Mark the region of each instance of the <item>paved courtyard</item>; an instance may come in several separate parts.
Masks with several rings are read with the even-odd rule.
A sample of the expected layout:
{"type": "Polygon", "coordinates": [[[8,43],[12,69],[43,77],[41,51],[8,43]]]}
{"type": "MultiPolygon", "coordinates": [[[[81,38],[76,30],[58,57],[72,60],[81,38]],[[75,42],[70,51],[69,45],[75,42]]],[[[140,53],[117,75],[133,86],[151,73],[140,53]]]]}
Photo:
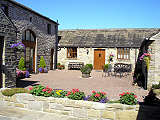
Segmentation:
{"type": "Polygon", "coordinates": [[[119,94],[121,94],[123,92],[132,92],[136,94],[137,96],[137,100],[141,102],[143,101],[142,95],[143,96],[149,95],[148,94],[148,90],[142,90],[137,86],[133,86],[131,85],[132,81],[132,75],[124,76],[121,79],[117,73],[117,77],[111,76],[102,77],[102,71],[97,71],[93,70],[91,73],[91,77],[89,78],[83,78],[82,79],[80,70],[51,70],[47,73],[33,74],[31,74],[30,78],[26,78],[17,80],[17,87],[23,87],[27,89],[28,91],[31,86],[39,85],[52,87],[50,88],[55,89],[61,89],[65,91],[69,91],[74,88],[76,89],[77,88],[81,91],[83,91],[86,95],[91,95],[93,90],[97,92],[106,92],[107,98],[110,100],[118,100],[119,98],[119,94]]]}

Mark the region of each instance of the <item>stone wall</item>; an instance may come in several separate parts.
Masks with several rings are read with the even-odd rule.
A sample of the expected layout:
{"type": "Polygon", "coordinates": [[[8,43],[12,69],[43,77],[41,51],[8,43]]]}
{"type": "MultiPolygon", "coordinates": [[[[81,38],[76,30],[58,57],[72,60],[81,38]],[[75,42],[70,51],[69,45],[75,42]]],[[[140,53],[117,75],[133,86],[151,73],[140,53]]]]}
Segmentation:
{"type": "MultiPolygon", "coordinates": [[[[58,53],[58,63],[64,64],[66,69],[69,67],[67,67],[70,61],[71,62],[84,62],[84,64],[90,64],[94,65],[94,50],[99,48],[80,48],[78,46],[77,51],[77,58],[67,58],[67,48],[61,48],[60,52],[59,50],[58,53]],[[88,54],[86,53],[87,49],[89,50],[89,53],[88,54]]],[[[109,64],[108,63],[109,54],[113,53],[115,57],[113,58],[113,62],[110,63],[113,65],[115,63],[121,62],[122,63],[132,64],[132,70],[134,70],[135,66],[135,61],[137,61],[139,50],[137,49],[130,49],[130,59],[128,60],[123,60],[117,59],[117,48],[101,48],[105,50],[105,64],[109,64]],[[136,57],[135,55],[135,51],[137,51],[136,53],[136,57]]]]}
{"type": "Polygon", "coordinates": [[[30,94],[24,93],[22,93],[16,94],[11,97],[3,96],[1,92],[0,93],[0,100],[3,105],[14,107],[24,108],[24,109],[40,111],[51,113],[55,113],[61,115],[66,115],[71,116],[76,119],[80,119],[87,120],[87,119],[92,120],[109,120],[107,119],[114,120],[145,120],[152,117],[156,118],[156,115],[158,115],[157,111],[157,107],[152,107],[140,105],[126,105],[118,103],[101,103],[89,101],[77,100],[70,100],[67,98],[62,98],[46,97],[34,96],[30,94]]]}
{"type": "MultiPolygon", "coordinates": [[[[43,56],[47,66],[48,70],[50,69],[51,51],[52,47],[53,48],[55,49],[56,43],[56,26],[57,26],[56,22],[55,22],[44,16],[43,16],[29,8],[26,7],[18,3],[13,2],[9,2],[5,0],[2,0],[3,4],[7,5],[9,10],[8,15],[11,20],[16,27],[18,32],[17,37],[17,42],[22,42],[22,34],[26,29],[30,30],[35,34],[36,38],[36,52],[35,50],[36,57],[35,61],[37,61],[36,64],[36,69],[38,69],[39,61],[40,59],[37,58],[37,56],[43,56]],[[50,24],[51,24],[51,34],[48,34],[47,31],[47,25],[50,24]],[[30,16],[32,19],[32,21],[30,21],[30,16]]],[[[54,56],[56,52],[57,51],[55,51],[54,56]]],[[[18,59],[20,59],[19,57],[18,59]]]]}
{"type": "Polygon", "coordinates": [[[16,29],[9,19],[8,18],[0,8],[0,36],[2,37],[1,41],[0,48],[2,52],[2,56],[0,55],[1,58],[0,59],[2,59],[1,67],[2,73],[1,72],[0,74],[2,74],[2,87],[16,87],[16,55],[12,49],[11,51],[11,44],[17,43],[16,42],[16,29]]]}

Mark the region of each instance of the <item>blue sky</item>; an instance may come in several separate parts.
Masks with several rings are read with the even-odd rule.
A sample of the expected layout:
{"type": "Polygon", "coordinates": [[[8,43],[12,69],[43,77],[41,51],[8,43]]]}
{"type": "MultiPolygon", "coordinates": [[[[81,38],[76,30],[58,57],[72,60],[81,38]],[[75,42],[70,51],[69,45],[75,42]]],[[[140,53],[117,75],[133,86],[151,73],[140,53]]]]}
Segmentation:
{"type": "Polygon", "coordinates": [[[47,17],[48,17],[53,20],[56,21],[58,20],[59,24],[59,30],[72,29],[97,29],[118,28],[160,28],[160,0],[15,0],[15,1],[20,3],[47,17]]]}

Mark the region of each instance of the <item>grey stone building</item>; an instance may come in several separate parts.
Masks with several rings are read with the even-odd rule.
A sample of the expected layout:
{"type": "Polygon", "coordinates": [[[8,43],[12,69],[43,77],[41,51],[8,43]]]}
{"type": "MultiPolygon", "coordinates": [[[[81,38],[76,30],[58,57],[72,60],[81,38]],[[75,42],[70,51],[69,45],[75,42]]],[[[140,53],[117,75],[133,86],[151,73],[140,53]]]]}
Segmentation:
{"type": "MultiPolygon", "coordinates": [[[[84,62],[84,64],[93,64],[93,69],[96,70],[101,70],[103,65],[108,63],[108,60],[109,54],[114,54],[113,62],[111,62],[112,66],[115,63],[127,63],[132,64],[132,72],[136,71],[140,71],[139,72],[134,74],[143,74],[144,76],[142,87],[146,88],[150,86],[154,82],[160,81],[157,77],[159,73],[155,74],[156,72],[152,69],[156,69],[152,67],[151,66],[149,71],[148,72],[148,77],[146,74],[146,69],[145,64],[144,62],[139,60],[139,57],[144,53],[156,54],[153,51],[157,50],[158,45],[156,40],[152,37],[158,33],[159,33],[159,28],[145,28],[133,29],[129,28],[131,29],[96,29],[88,30],[90,29],[64,30],[59,30],[58,33],[59,38],[58,51],[58,62],[65,65],[66,69],[70,61],[71,62],[84,62]],[[151,53],[150,46],[155,46],[151,48],[153,49],[151,53]],[[153,72],[155,77],[153,79],[153,72]],[[149,39],[152,38],[152,40],[149,39]],[[152,76],[152,81],[151,79],[152,76]]],[[[150,66],[156,65],[153,59],[159,60],[157,58],[157,56],[155,59],[155,55],[152,55],[152,58],[150,62],[150,66]]]]}
{"type": "MultiPolygon", "coordinates": [[[[12,0],[0,0],[1,10],[2,8],[3,12],[8,19],[16,29],[17,33],[16,36],[17,40],[13,39],[14,40],[10,39],[10,43],[7,43],[7,46],[11,45],[11,44],[20,42],[24,44],[25,46],[25,54],[23,53],[17,54],[17,55],[16,61],[17,60],[16,66],[18,65],[20,57],[24,57],[25,58],[25,62],[26,68],[28,68],[30,72],[37,72],[40,59],[42,55],[46,63],[46,66],[48,70],[57,68],[56,67],[57,58],[57,51],[56,49],[58,37],[58,21],[56,22],[50,19],[23,5],[12,0]]],[[[4,26],[2,23],[1,24],[2,30],[4,26]]],[[[4,59],[0,62],[4,63],[4,59]]],[[[7,87],[8,85],[4,86],[1,87],[7,87]]],[[[4,36],[4,40],[8,38],[5,38],[4,36]]],[[[2,73],[3,75],[3,71],[2,69],[2,73]]],[[[5,46],[4,44],[3,49],[5,46]]],[[[2,51],[5,52],[7,51],[2,51]]],[[[1,64],[4,65],[6,64],[1,64]]]]}

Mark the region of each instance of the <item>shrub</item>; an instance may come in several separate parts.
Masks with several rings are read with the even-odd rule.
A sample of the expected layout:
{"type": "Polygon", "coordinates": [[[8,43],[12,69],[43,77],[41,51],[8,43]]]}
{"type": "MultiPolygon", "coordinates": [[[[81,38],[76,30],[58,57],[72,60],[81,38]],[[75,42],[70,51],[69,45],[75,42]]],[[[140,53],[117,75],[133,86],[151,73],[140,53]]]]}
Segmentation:
{"type": "Polygon", "coordinates": [[[46,64],[43,58],[43,56],[41,56],[39,67],[40,69],[40,67],[45,68],[46,66],[46,64]]]}
{"type": "Polygon", "coordinates": [[[39,96],[49,97],[54,95],[53,89],[52,89],[48,87],[49,86],[45,87],[41,85],[37,85],[39,86],[35,86],[28,89],[30,89],[30,93],[34,95],[39,96]]]}
{"type": "Polygon", "coordinates": [[[2,91],[1,91],[4,96],[12,96],[17,93],[28,93],[30,92],[23,88],[12,88],[10,89],[6,89],[2,91]]]}
{"type": "Polygon", "coordinates": [[[67,95],[68,91],[59,90],[55,90],[57,91],[54,91],[54,97],[63,98],[65,98],[67,95]]]}
{"type": "Polygon", "coordinates": [[[57,68],[59,69],[63,69],[64,67],[64,65],[62,65],[59,63],[57,63],[57,68]]]}
{"type": "Polygon", "coordinates": [[[104,67],[105,69],[109,69],[108,68],[110,64],[105,64],[104,67]]]}
{"type": "Polygon", "coordinates": [[[152,85],[152,88],[159,89],[160,89],[160,80],[158,85],[152,85]]]}
{"type": "Polygon", "coordinates": [[[124,92],[121,94],[119,94],[120,98],[119,102],[123,104],[133,105],[137,104],[137,102],[136,97],[137,97],[134,93],[124,92]]]}
{"type": "Polygon", "coordinates": [[[92,91],[92,96],[91,97],[94,102],[97,102],[106,103],[108,100],[106,96],[106,93],[102,92],[98,92],[92,91]]]}
{"type": "Polygon", "coordinates": [[[93,69],[93,65],[91,64],[86,64],[85,66],[86,66],[90,67],[91,71],[93,69]]]}
{"type": "Polygon", "coordinates": [[[26,70],[25,65],[24,58],[22,56],[19,62],[19,70],[25,71],[26,70]]]}
{"type": "Polygon", "coordinates": [[[84,66],[81,68],[81,72],[85,74],[90,74],[91,72],[91,70],[89,66],[84,66]]]}
{"type": "Polygon", "coordinates": [[[83,100],[84,96],[85,98],[85,93],[80,91],[78,90],[80,89],[73,89],[67,93],[67,97],[70,99],[77,100],[83,100]]]}

